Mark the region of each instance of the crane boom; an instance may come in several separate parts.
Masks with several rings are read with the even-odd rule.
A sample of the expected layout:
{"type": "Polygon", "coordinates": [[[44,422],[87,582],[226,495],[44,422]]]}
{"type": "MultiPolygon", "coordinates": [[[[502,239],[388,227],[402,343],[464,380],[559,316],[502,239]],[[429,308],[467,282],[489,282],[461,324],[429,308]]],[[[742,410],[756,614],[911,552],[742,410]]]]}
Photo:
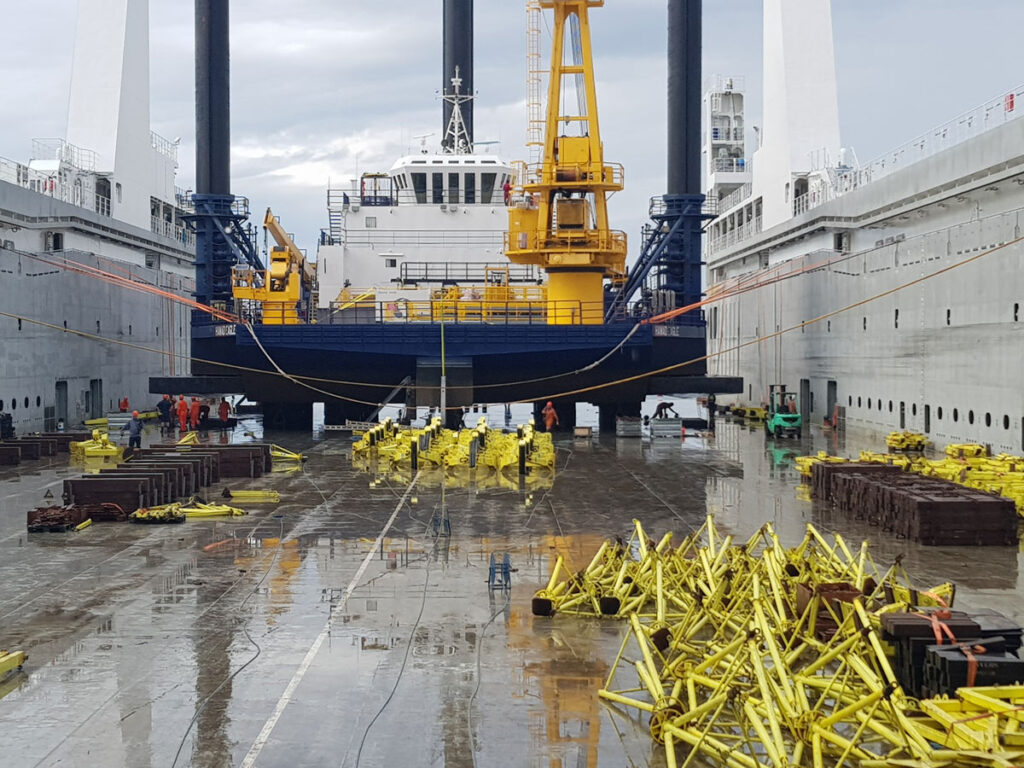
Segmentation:
{"type": "Polygon", "coordinates": [[[537,0],[538,8],[554,10],[553,41],[541,162],[525,173],[522,196],[509,210],[509,227],[504,248],[507,256],[512,263],[540,265],[548,273],[548,324],[599,324],[604,322],[604,279],[620,281],[625,277],[626,236],[608,226],[607,196],[623,188],[622,166],[605,162],[600,136],[588,10],[605,4],[603,0],[537,0]],[[566,47],[570,53],[571,63],[566,62],[566,47]],[[567,98],[575,90],[575,99],[567,98]]]}
{"type": "Polygon", "coordinates": [[[315,278],[315,268],[306,260],[305,256],[297,246],[272,212],[271,208],[267,208],[263,224],[279,247],[287,250],[292,261],[300,267],[305,288],[310,289],[315,278]]]}

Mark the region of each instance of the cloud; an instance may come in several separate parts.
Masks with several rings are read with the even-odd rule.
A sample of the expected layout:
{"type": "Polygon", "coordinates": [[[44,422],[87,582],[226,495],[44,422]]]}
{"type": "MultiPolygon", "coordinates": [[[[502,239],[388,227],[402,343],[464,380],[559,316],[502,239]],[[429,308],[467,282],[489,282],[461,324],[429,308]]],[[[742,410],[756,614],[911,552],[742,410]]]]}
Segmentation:
{"type": "MultiPolygon", "coordinates": [[[[320,228],[326,226],[326,184],[369,170],[387,170],[399,155],[417,149],[416,135],[431,133],[435,143],[441,135],[441,0],[390,0],[386,3],[299,0],[286,6],[267,0],[232,3],[232,167],[234,192],[250,197],[254,212],[271,205],[302,246],[312,249],[320,228]]],[[[833,0],[843,141],[866,160],[1024,80],[1024,53],[1003,31],[1024,27],[1024,4],[1016,0],[987,0],[966,12],[960,0],[833,0]]],[[[614,226],[629,233],[635,254],[649,198],[665,191],[665,0],[610,0],[591,12],[602,133],[607,160],[625,165],[627,188],[610,203],[614,226]]],[[[0,65],[5,73],[6,120],[0,122],[0,155],[25,160],[33,137],[64,134],[76,0],[37,0],[4,9],[5,45],[0,48],[0,65]]],[[[505,159],[525,158],[525,14],[522,0],[478,0],[475,11],[476,137],[502,141],[496,150],[505,159]]],[[[155,131],[181,140],[179,187],[193,186],[194,123],[192,2],[151,0],[151,117],[155,131]]],[[[761,10],[758,2],[722,3],[705,0],[704,73],[746,76],[748,126],[760,122],[761,10]]],[[[551,41],[543,34],[544,56],[551,41]]]]}

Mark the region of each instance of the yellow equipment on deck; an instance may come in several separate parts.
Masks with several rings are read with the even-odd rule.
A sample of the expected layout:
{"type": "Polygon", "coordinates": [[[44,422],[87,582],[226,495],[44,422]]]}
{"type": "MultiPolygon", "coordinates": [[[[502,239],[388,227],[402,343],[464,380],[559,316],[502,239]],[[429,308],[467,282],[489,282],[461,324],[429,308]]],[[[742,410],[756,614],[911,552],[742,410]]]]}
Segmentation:
{"type": "Polygon", "coordinates": [[[72,460],[78,460],[92,458],[110,458],[120,460],[124,449],[110,442],[108,435],[97,428],[92,431],[92,439],[85,441],[74,441],[69,443],[69,449],[72,460]]]}
{"type": "Polygon", "coordinates": [[[260,305],[260,313],[263,325],[290,325],[305,322],[300,313],[305,294],[310,295],[310,306],[315,307],[316,274],[314,265],[308,262],[304,255],[268,208],[264,220],[264,226],[278,245],[271,249],[269,269],[261,273],[248,267],[237,267],[232,270],[233,297],[240,301],[254,302],[260,305]]]}
{"type": "Polygon", "coordinates": [[[523,193],[509,210],[509,226],[504,251],[512,263],[540,265],[548,273],[547,324],[602,324],[604,320],[604,277],[619,281],[625,277],[626,234],[609,229],[606,195],[623,189],[622,165],[605,164],[600,136],[588,14],[589,8],[603,6],[605,0],[540,0],[540,7],[554,10],[553,39],[543,156],[541,164],[528,167],[525,179],[519,179],[523,193]],[[574,78],[577,99],[566,99],[566,78],[574,78]],[[574,61],[566,64],[565,55],[567,32],[574,61]],[[562,108],[577,102],[579,114],[562,113],[562,108]]]}
{"type": "Polygon", "coordinates": [[[0,680],[4,679],[7,675],[21,668],[27,659],[27,654],[20,650],[14,651],[0,650],[0,680]]]}

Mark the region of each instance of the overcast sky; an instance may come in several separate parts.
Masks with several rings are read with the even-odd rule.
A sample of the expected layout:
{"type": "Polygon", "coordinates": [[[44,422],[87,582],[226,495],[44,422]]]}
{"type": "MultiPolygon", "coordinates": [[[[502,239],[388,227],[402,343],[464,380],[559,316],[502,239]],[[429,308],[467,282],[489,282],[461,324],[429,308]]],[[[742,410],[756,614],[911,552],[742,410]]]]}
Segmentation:
{"type": "MultiPolygon", "coordinates": [[[[424,133],[441,134],[441,0],[295,0],[286,4],[264,0],[232,2],[232,78],[233,192],[249,197],[258,216],[270,204],[302,246],[314,251],[318,230],[326,225],[327,180],[347,180],[366,170],[385,170],[424,133]]],[[[1016,41],[1024,23],[1024,3],[1019,0],[833,0],[842,140],[864,162],[1024,81],[1024,50],[1016,41]]],[[[664,192],[666,0],[611,0],[591,13],[605,159],[625,165],[627,189],[615,197],[611,208],[614,226],[628,232],[633,256],[650,196],[664,192]]],[[[64,135],[77,0],[0,0],[5,32],[0,58],[5,83],[0,125],[0,157],[28,160],[32,138],[64,135]]],[[[501,141],[494,150],[506,159],[525,158],[525,17],[523,0],[476,0],[476,139],[501,141]]],[[[194,180],[193,7],[191,0],[151,0],[151,117],[154,130],[169,138],[182,137],[178,185],[190,189],[194,180]]],[[[704,73],[745,77],[748,96],[747,125],[758,125],[760,112],[761,4],[758,0],[705,0],[704,73]]]]}

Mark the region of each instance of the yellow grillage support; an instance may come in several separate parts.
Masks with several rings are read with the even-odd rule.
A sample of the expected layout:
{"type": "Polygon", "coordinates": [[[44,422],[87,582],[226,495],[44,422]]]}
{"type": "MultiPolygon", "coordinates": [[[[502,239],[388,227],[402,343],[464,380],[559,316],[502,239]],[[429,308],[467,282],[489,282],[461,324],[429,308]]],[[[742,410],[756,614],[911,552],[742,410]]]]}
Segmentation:
{"type": "MultiPolygon", "coordinates": [[[[946,458],[935,460],[909,456],[902,452],[882,453],[862,450],[856,460],[860,462],[888,464],[913,473],[940,478],[965,486],[1014,500],[1019,515],[1024,516],[1024,458],[1007,454],[989,456],[985,447],[977,444],[954,444],[945,447],[946,458]]],[[[814,464],[824,461],[831,462],[846,462],[850,459],[828,455],[819,451],[816,455],[797,457],[795,463],[802,477],[810,478],[814,464]]],[[[893,433],[886,439],[890,447],[895,439],[893,435],[902,435],[899,441],[910,442],[914,433],[893,433]]],[[[892,450],[919,450],[916,446],[892,450]]]]}
{"type": "Polygon", "coordinates": [[[886,603],[887,592],[898,600],[928,595],[934,604],[952,604],[953,588],[947,584],[932,590],[915,590],[900,566],[879,572],[865,543],[855,549],[839,537],[828,539],[811,526],[798,546],[785,549],[768,524],[740,545],[719,533],[710,517],[699,531],[674,548],[668,533],[656,543],[636,520],[629,541],[605,541],[584,570],[573,575],[557,558],[548,585],[535,596],[534,613],[626,618],[629,628],[600,696],[616,710],[631,710],[647,718],[653,740],[666,746],[666,765],[690,765],[698,755],[711,763],[746,768],[853,766],[1014,766],[1024,759],[1024,686],[959,690],[957,698],[917,701],[906,696],[898,684],[880,634],[880,614],[908,608],[908,602],[886,603]]]}

